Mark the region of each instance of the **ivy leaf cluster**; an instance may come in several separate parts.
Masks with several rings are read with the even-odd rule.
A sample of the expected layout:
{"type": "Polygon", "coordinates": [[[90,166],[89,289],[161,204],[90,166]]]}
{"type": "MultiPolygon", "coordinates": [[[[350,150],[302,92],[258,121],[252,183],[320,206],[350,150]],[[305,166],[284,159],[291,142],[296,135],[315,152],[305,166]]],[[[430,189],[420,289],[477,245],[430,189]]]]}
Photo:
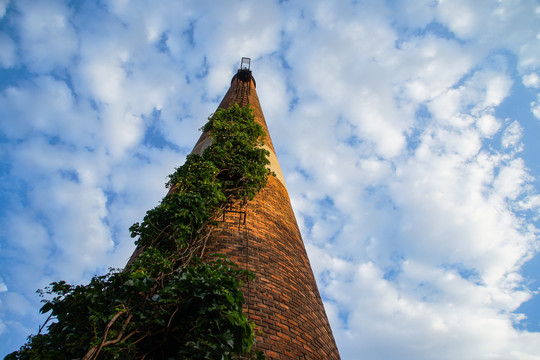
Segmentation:
{"type": "Polygon", "coordinates": [[[263,148],[264,129],[255,122],[252,109],[235,105],[228,109],[219,109],[201,130],[209,132],[213,142],[201,155],[194,154],[188,155],[185,163],[168,177],[169,194],[153,209],[149,210],[141,223],[134,224],[130,229],[132,237],[136,238],[137,251],[124,270],[112,270],[106,275],[96,276],[86,285],[70,285],[63,281],[55,282],[39,293],[44,297],[41,312],[50,316],[37,334],[30,336],[26,344],[4,359],[80,359],[85,360],[108,359],[234,359],[240,356],[247,359],[261,359],[264,355],[252,349],[255,343],[254,326],[242,311],[244,299],[241,289],[242,282],[254,275],[221,256],[204,254],[205,245],[217,220],[228,206],[245,202],[253,198],[265,185],[272,172],[268,168],[268,151],[263,148]]]}

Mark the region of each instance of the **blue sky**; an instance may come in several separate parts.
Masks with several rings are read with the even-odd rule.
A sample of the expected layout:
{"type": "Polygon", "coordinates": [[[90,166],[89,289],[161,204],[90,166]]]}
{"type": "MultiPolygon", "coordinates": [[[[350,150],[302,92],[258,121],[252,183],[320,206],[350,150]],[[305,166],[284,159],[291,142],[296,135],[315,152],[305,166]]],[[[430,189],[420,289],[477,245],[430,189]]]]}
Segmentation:
{"type": "Polygon", "coordinates": [[[112,267],[122,267],[135,247],[127,229],[164,196],[166,176],[183,162],[199,135],[198,131],[223,97],[242,56],[251,57],[257,90],[342,359],[540,359],[540,271],[539,238],[540,198],[540,5],[536,0],[280,1],[47,1],[0,0],[0,357],[16,349],[43,323],[35,290],[59,279],[80,284],[112,267]]]}

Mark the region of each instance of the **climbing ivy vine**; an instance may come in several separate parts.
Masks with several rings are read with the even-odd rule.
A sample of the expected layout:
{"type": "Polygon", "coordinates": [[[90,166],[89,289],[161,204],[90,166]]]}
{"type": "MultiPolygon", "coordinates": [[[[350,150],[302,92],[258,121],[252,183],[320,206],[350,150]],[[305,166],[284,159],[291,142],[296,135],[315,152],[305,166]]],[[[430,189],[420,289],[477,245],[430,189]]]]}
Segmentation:
{"type": "Polygon", "coordinates": [[[252,199],[264,187],[271,172],[268,168],[268,152],[262,148],[264,132],[261,126],[255,122],[251,109],[235,105],[228,109],[219,109],[201,130],[208,131],[214,142],[199,155],[195,154],[188,155],[185,163],[169,176],[168,186],[171,190],[158,206],[147,212],[142,222],[134,224],[130,229],[132,237],[136,238],[137,251],[124,270],[112,270],[106,275],[96,276],[86,285],[70,285],[63,281],[55,282],[40,292],[44,298],[41,312],[49,316],[39,333],[30,337],[27,343],[4,359],[81,359],[85,360],[106,359],[205,359],[262,358],[263,354],[254,351],[254,327],[242,310],[244,298],[240,289],[242,282],[253,275],[224,257],[215,256],[210,260],[202,261],[206,243],[216,221],[228,205],[252,199]]]}

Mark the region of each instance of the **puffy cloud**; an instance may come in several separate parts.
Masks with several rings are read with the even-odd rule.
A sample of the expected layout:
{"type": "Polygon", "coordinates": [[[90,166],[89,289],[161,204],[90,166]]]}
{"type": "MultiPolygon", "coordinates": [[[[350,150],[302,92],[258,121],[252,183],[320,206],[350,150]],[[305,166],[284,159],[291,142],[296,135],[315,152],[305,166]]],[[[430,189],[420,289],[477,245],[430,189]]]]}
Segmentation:
{"type": "Polygon", "coordinates": [[[450,29],[460,37],[469,37],[479,32],[481,25],[480,16],[485,13],[487,6],[486,2],[481,2],[473,3],[459,0],[461,1],[440,1],[437,7],[438,13],[441,20],[448,25],[450,29]],[[483,6],[485,11],[481,11],[483,6]]]}
{"type": "Polygon", "coordinates": [[[17,9],[20,14],[20,18],[17,23],[19,32],[21,39],[20,44],[24,62],[35,71],[51,71],[57,67],[69,65],[73,60],[78,45],[75,30],[71,24],[71,18],[72,12],[65,2],[59,0],[47,1],[34,1],[26,0],[16,2],[17,9]]]}
{"type": "Polygon", "coordinates": [[[523,146],[521,140],[523,129],[518,121],[512,121],[505,130],[502,137],[502,146],[507,149],[514,149],[517,151],[521,151],[523,146]]]}
{"type": "Polygon", "coordinates": [[[533,73],[535,72],[528,74],[523,76],[523,84],[528,87],[532,87],[536,88],[540,87],[540,78],[537,73],[533,73]]]}
{"type": "Polygon", "coordinates": [[[437,96],[442,89],[446,89],[457,83],[463,75],[467,73],[471,66],[473,60],[471,54],[454,40],[442,39],[429,35],[425,37],[417,37],[405,42],[401,46],[405,64],[409,64],[407,73],[409,77],[406,83],[406,90],[408,95],[413,99],[420,102],[432,99],[437,96]]]}
{"type": "Polygon", "coordinates": [[[486,114],[479,117],[476,121],[476,126],[480,132],[481,136],[488,137],[492,136],[499,130],[500,126],[500,121],[496,118],[490,114],[486,114]]]}

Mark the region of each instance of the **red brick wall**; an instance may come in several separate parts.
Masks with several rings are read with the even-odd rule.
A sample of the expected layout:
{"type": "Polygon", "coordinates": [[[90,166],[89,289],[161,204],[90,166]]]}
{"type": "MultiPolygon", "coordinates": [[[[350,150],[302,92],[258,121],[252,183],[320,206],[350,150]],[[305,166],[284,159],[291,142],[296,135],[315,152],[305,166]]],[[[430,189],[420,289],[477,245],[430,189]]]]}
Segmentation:
{"type": "MultiPolygon", "coordinates": [[[[267,187],[243,208],[227,212],[214,231],[208,242],[205,254],[218,253],[225,254],[243,268],[247,268],[255,273],[255,279],[243,285],[246,299],[246,310],[259,331],[257,348],[263,351],[268,359],[340,359],[339,355],[316,284],[285,186],[274,177],[270,177],[267,187]]],[[[248,101],[254,109],[256,119],[267,131],[267,128],[256,93],[254,81],[244,82],[235,77],[220,107],[228,107],[236,101],[243,105],[248,101]]],[[[273,152],[272,140],[267,136],[266,143],[273,152]]]]}

